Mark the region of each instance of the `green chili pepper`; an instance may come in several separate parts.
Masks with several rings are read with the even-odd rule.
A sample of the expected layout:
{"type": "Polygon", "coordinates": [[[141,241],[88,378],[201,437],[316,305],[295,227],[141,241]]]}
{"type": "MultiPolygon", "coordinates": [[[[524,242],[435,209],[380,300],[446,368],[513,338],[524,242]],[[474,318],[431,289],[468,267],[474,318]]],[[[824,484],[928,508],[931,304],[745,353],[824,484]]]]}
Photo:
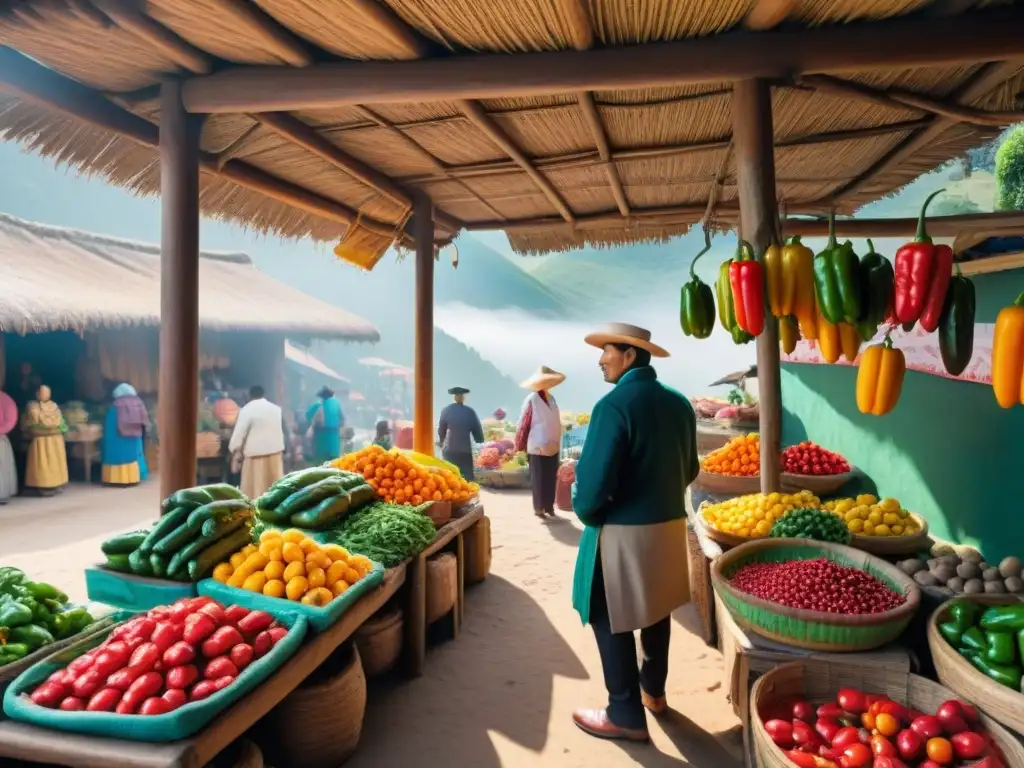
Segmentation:
{"type": "Polygon", "coordinates": [[[28,655],[32,650],[29,646],[23,643],[10,643],[0,647],[0,666],[18,661],[28,655]]]}
{"type": "Polygon", "coordinates": [[[984,636],[979,628],[975,626],[972,626],[962,633],[961,638],[962,645],[966,648],[972,650],[982,653],[986,650],[987,646],[984,636]]]}
{"type": "Polygon", "coordinates": [[[1016,637],[1010,632],[985,632],[987,647],[985,653],[985,658],[992,663],[1003,665],[1012,664],[1016,658],[1016,637]]]}
{"type": "Polygon", "coordinates": [[[24,586],[32,597],[38,600],[51,599],[58,599],[63,594],[53,586],[49,584],[41,582],[27,582],[24,586]]]}
{"type": "Polygon", "coordinates": [[[41,626],[36,624],[30,624],[11,629],[9,636],[9,640],[15,643],[23,643],[29,646],[33,651],[45,645],[52,644],[55,640],[53,636],[48,630],[41,626]]]}
{"type": "Polygon", "coordinates": [[[976,603],[966,600],[953,601],[949,609],[950,617],[957,629],[961,634],[977,623],[979,608],[976,603]]]}
{"type": "Polygon", "coordinates": [[[872,240],[868,239],[869,252],[859,259],[859,272],[861,311],[857,324],[858,332],[865,341],[872,339],[883,321],[893,296],[894,280],[894,272],[892,264],[883,256],[874,251],[872,240]]]}
{"type": "Polygon", "coordinates": [[[1011,631],[1016,632],[1024,629],[1024,603],[990,607],[982,614],[980,623],[982,628],[988,631],[1011,631]]]}
{"type": "Polygon", "coordinates": [[[975,288],[973,282],[960,274],[960,266],[956,265],[957,274],[951,278],[939,323],[938,333],[940,352],[946,371],[953,376],[959,376],[969,364],[973,354],[976,305],[975,288]]]}
{"type": "Polygon", "coordinates": [[[962,634],[954,622],[946,622],[938,625],[938,629],[940,633],[947,642],[955,648],[960,648],[961,644],[961,638],[962,634]]]}
{"type": "Polygon", "coordinates": [[[825,319],[834,324],[841,322],[856,324],[861,316],[861,287],[859,277],[859,261],[850,240],[840,245],[836,241],[834,211],[829,214],[829,239],[825,249],[815,256],[814,263],[815,290],[818,304],[825,319]]]}
{"type": "Polygon", "coordinates": [[[23,626],[31,623],[33,619],[31,608],[19,602],[10,599],[9,601],[0,606],[0,626],[4,627],[13,628],[23,626]]]}
{"type": "Polygon", "coordinates": [[[705,248],[692,260],[690,268],[690,280],[681,288],[680,323],[685,335],[701,339],[709,337],[713,329],[715,310],[712,289],[695,274],[695,263],[711,248],[710,233],[705,228],[705,248]]]}
{"type": "Polygon", "coordinates": [[[1023,674],[1020,665],[1001,665],[990,662],[981,653],[968,658],[972,664],[978,669],[993,680],[1005,686],[1019,691],[1023,674]]]}

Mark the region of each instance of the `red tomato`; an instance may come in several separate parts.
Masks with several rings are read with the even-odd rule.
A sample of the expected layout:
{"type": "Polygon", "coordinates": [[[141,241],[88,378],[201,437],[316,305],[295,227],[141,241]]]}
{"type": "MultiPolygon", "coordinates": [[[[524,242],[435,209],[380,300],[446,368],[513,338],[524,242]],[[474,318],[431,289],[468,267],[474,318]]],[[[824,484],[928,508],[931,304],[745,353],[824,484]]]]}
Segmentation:
{"type": "Polygon", "coordinates": [[[850,688],[844,688],[839,691],[836,698],[837,703],[844,711],[859,714],[867,710],[868,706],[866,701],[865,694],[858,690],[850,688]]]}
{"type": "Polygon", "coordinates": [[[899,755],[897,748],[888,738],[881,734],[876,734],[871,737],[870,745],[873,755],[877,757],[898,757],[899,755]]]}
{"type": "Polygon", "coordinates": [[[873,756],[870,748],[862,743],[848,745],[839,756],[839,763],[842,768],[867,768],[873,761],[873,756]]]}

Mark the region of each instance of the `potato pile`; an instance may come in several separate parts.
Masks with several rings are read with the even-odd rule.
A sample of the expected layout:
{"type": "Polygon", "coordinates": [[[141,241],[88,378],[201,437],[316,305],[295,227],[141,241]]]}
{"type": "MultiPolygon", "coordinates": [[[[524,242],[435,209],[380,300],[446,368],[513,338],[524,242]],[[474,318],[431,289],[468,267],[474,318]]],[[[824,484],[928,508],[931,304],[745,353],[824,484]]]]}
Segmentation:
{"type": "Polygon", "coordinates": [[[1005,558],[996,566],[987,563],[978,551],[968,547],[960,547],[955,550],[950,546],[938,544],[932,550],[932,558],[926,559],[919,557],[904,560],[896,564],[902,571],[913,578],[922,587],[943,587],[956,594],[989,594],[1024,593],[1024,572],[1021,560],[1013,556],[1005,558]]]}

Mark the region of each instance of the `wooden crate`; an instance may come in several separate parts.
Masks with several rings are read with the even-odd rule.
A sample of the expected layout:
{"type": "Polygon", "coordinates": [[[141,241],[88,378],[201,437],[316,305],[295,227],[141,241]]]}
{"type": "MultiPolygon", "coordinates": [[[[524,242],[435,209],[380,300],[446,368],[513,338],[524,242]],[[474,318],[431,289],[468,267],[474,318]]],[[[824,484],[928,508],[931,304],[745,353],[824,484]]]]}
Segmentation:
{"type": "Polygon", "coordinates": [[[710,646],[717,645],[717,630],[715,616],[714,594],[710,578],[710,561],[702,549],[699,538],[692,521],[688,521],[687,530],[688,565],[691,598],[700,621],[701,638],[710,646]]]}

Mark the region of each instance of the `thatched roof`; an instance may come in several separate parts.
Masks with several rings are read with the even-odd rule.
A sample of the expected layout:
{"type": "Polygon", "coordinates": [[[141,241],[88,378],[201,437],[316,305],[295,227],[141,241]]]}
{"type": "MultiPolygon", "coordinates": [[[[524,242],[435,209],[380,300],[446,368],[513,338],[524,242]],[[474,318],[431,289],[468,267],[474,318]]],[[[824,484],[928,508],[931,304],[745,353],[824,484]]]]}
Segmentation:
{"type": "MultiPolygon", "coordinates": [[[[82,330],[160,324],[160,275],[159,246],[29,222],[0,213],[0,263],[4,277],[0,281],[0,330],[23,333],[51,330],[82,330]]],[[[256,269],[247,254],[202,252],[200,263],[199,315],[201,328],[224,331],[261,331],[303,336],[374,342],[380,340],[377,328],[359,317],[279,283],[256,269]]]]}
{"type": "MultiPolygon", "coordinates": [[[[518,252],[533,252],[667,237],[685,232],[713,197],[726,222],[736,206],[735,163],[731,155],[731,77],[715,82],[697,72],[658,79],[658,87],[614,87],[629,78],[610,71],[608,88],[551,90],[536,73],[541,52],[564,51],[565,57],[550,59],[552,76],[586,81],[586,56],[621,46],[649,46],[683,40],[753,46],[771,39],[774,53],[761,69],[777,76],[773,95],[778,197],[786,211],[853,211],[998,133],[998,113],[1015,109],[1024,79],[1024,65],[986,59],[1009,58],[1007,36],[1021,9],[997,0],[524,0],[148,0],[142,11],[126,9],[120,0],[0,0],[0,43],[87,87],[110,106],[141,116],[130,139],[56,108],[53,93],[71,91],[57,82],[42,98],[11,82],[12,60],[0,60],[0,132],[24,145],[146,195],[160,191],[155,134],[145,126],[160,122],[156,86],[169,73],[223,78],[260,66],[290,75],[348,60],[385,60],[389,66],[351,63],[330,82],[365,91],[336,107],[212,114],[203,128],[202,208],[205,214],[282,235],[337,240],[354,217],[386,237],[407,224],[410,194],[427,192],[440,215],[435,237],[443,243],[461,228],[503,228],[518,252]],[[830,35],[841,25],[880,31],[905,19],[906,38],[944,28],[946,38],[920,59],[903,52],[902,65],[884,67],[876,58],[866,67],[800,67],[802,54],[786,41],[830,35]],[[449,74],[463,61],[468,78],[489,64],[487,53],[499,54],[508,79],[523,71],[524,83],[504,89],[480,84],[480,97],[453,98],[377,95],[370,73],[428,90],[443,76],[404,68],[434,61],[449,74]],[[967,22],[1005,13],[1004,33],[985,54],[967,22]],[[287,186],[288,194],[267,196],[267,179],[287,186]],[[965,23],[963,39],[946,44],[965,23]]],[[[718,71],[757,67],[758,54],[734,66],[717,54],[706,59],[718,71]]],[[[80,88],[68,100],[79,117],[89,91],[80,88]]],[[[287,101],[294,88],[269,88],[287,101]]],[[[887,56],[904,47],[880,42],[887,56]]]]}
{"type": "Polygon", "coordinates": [[[350,380],[332,369],[309,352],[294,345],[289,341],[285,341],[285,359],[299,367],[345,384],[349,384],[350,380]]]}

